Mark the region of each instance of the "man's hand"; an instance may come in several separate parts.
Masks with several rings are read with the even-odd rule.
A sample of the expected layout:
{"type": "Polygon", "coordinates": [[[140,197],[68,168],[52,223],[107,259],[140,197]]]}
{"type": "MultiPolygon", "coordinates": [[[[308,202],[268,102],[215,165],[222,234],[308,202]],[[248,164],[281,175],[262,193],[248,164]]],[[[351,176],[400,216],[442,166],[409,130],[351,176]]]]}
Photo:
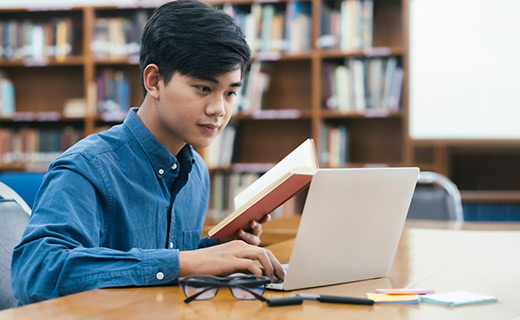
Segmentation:
{"type": "Polygon", "coordinates": [[[285,276],[285,271],[277,259],[269,250],[245,243],[244,241],[234,240],[223,244],[201,249],[190,251],[179,251],[179,277],[198,274],[215,275],[224,275],[239,271],[247,271],[257,275],[263,275],[267,276],[273,280],[276,278],[284,280],[285,276]]]}
{"type": "Polygon", "coordinates": [[[262,228],[261,224],[262,224],[271,220],[270,214],[267,214],[258,221],[251,221],[248,229],[241,229],[236,233],[234,237],[226,238],[216,239],[216,244],[220,244],[234,240],[242,240],[252,245],[258,246],[261,242],[260,237],[262,233],[262,228]]]}
{"type": "Polygon", "coordinates": [[[270,221],[271,217],[270,214],[266,214],[261,220],[257,221],[251,221],[249,230],[246,230],[242,229],[237,232],[237,239],[240,239],[252,245],[258,246],[261,242],[260,237],[262,233],[262,228],[261,224],[266,223],[264,222],[270,221]]]}

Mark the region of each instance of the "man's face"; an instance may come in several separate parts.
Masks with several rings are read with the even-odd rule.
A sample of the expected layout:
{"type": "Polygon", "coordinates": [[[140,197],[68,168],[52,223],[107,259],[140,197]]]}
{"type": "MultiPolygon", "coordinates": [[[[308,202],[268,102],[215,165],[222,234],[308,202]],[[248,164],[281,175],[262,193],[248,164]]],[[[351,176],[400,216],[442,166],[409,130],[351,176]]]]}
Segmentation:
{"type": "Polygon", "coordinates": [[[185,143],[190,144],[195,147],[207,147],[212,141],[225,127],[229,121],[235,105],[237,92],[241,85],[241,70],[238,69],[211,79],[197,79],[175,72],[166,86],[161,79],[159,84],[160,95],[156,102],[157,106],[158,126],[155,133],[160,135],[159,140],[163,141],[170,150],[180,150],[185,143]]]}

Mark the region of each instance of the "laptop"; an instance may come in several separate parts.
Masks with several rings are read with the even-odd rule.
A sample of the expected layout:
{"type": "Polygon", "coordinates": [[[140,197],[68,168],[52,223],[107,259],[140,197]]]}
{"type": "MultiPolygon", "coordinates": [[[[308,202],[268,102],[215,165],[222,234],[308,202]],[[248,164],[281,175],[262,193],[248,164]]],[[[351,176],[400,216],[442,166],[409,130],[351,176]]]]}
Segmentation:
{"type": "Polygon", "coordinates": [[[270,283],[267,288],[277,290],[293,290],[383,277],[387,276],[391,268],[395,255],[419,173],[419,168],[346,168],[344,169],[319,169],[312,179],[286,273],[285,281],[270,283]]]}

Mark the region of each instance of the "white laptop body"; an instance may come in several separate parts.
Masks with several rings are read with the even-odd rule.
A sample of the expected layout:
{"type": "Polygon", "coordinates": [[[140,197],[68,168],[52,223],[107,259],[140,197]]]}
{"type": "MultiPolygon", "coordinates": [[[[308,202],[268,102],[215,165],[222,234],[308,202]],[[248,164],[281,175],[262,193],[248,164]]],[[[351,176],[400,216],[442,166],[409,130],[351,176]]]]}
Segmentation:
{"type": "Polygon", "coordinates": [[[419,172],[419,168],[368,168],[352,169],[319,169],[313,178],[308,193],[284,282],[270,284],[267,288],[278,290],[292,290],[383,277],[388,275],[394,259],[419,172]]]}

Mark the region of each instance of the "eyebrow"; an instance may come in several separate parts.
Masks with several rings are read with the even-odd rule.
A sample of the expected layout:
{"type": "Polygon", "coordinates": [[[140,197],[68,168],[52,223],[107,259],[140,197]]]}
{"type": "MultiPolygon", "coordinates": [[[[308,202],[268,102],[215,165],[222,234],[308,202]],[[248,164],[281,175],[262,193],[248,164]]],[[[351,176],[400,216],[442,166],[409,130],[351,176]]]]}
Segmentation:
{"type": "MultiPolygon", "coordinates": [[[[208,77],[209,78],[201,79],[200,80],[212,82],[216,84],[219,84],[219,82],[218,80],[214,78],[208,77]]],[[[230,87],[241,87],[242,85],[242,81],[238,81],[240,82],[235,82],[230,84],[230,87]]]]}

